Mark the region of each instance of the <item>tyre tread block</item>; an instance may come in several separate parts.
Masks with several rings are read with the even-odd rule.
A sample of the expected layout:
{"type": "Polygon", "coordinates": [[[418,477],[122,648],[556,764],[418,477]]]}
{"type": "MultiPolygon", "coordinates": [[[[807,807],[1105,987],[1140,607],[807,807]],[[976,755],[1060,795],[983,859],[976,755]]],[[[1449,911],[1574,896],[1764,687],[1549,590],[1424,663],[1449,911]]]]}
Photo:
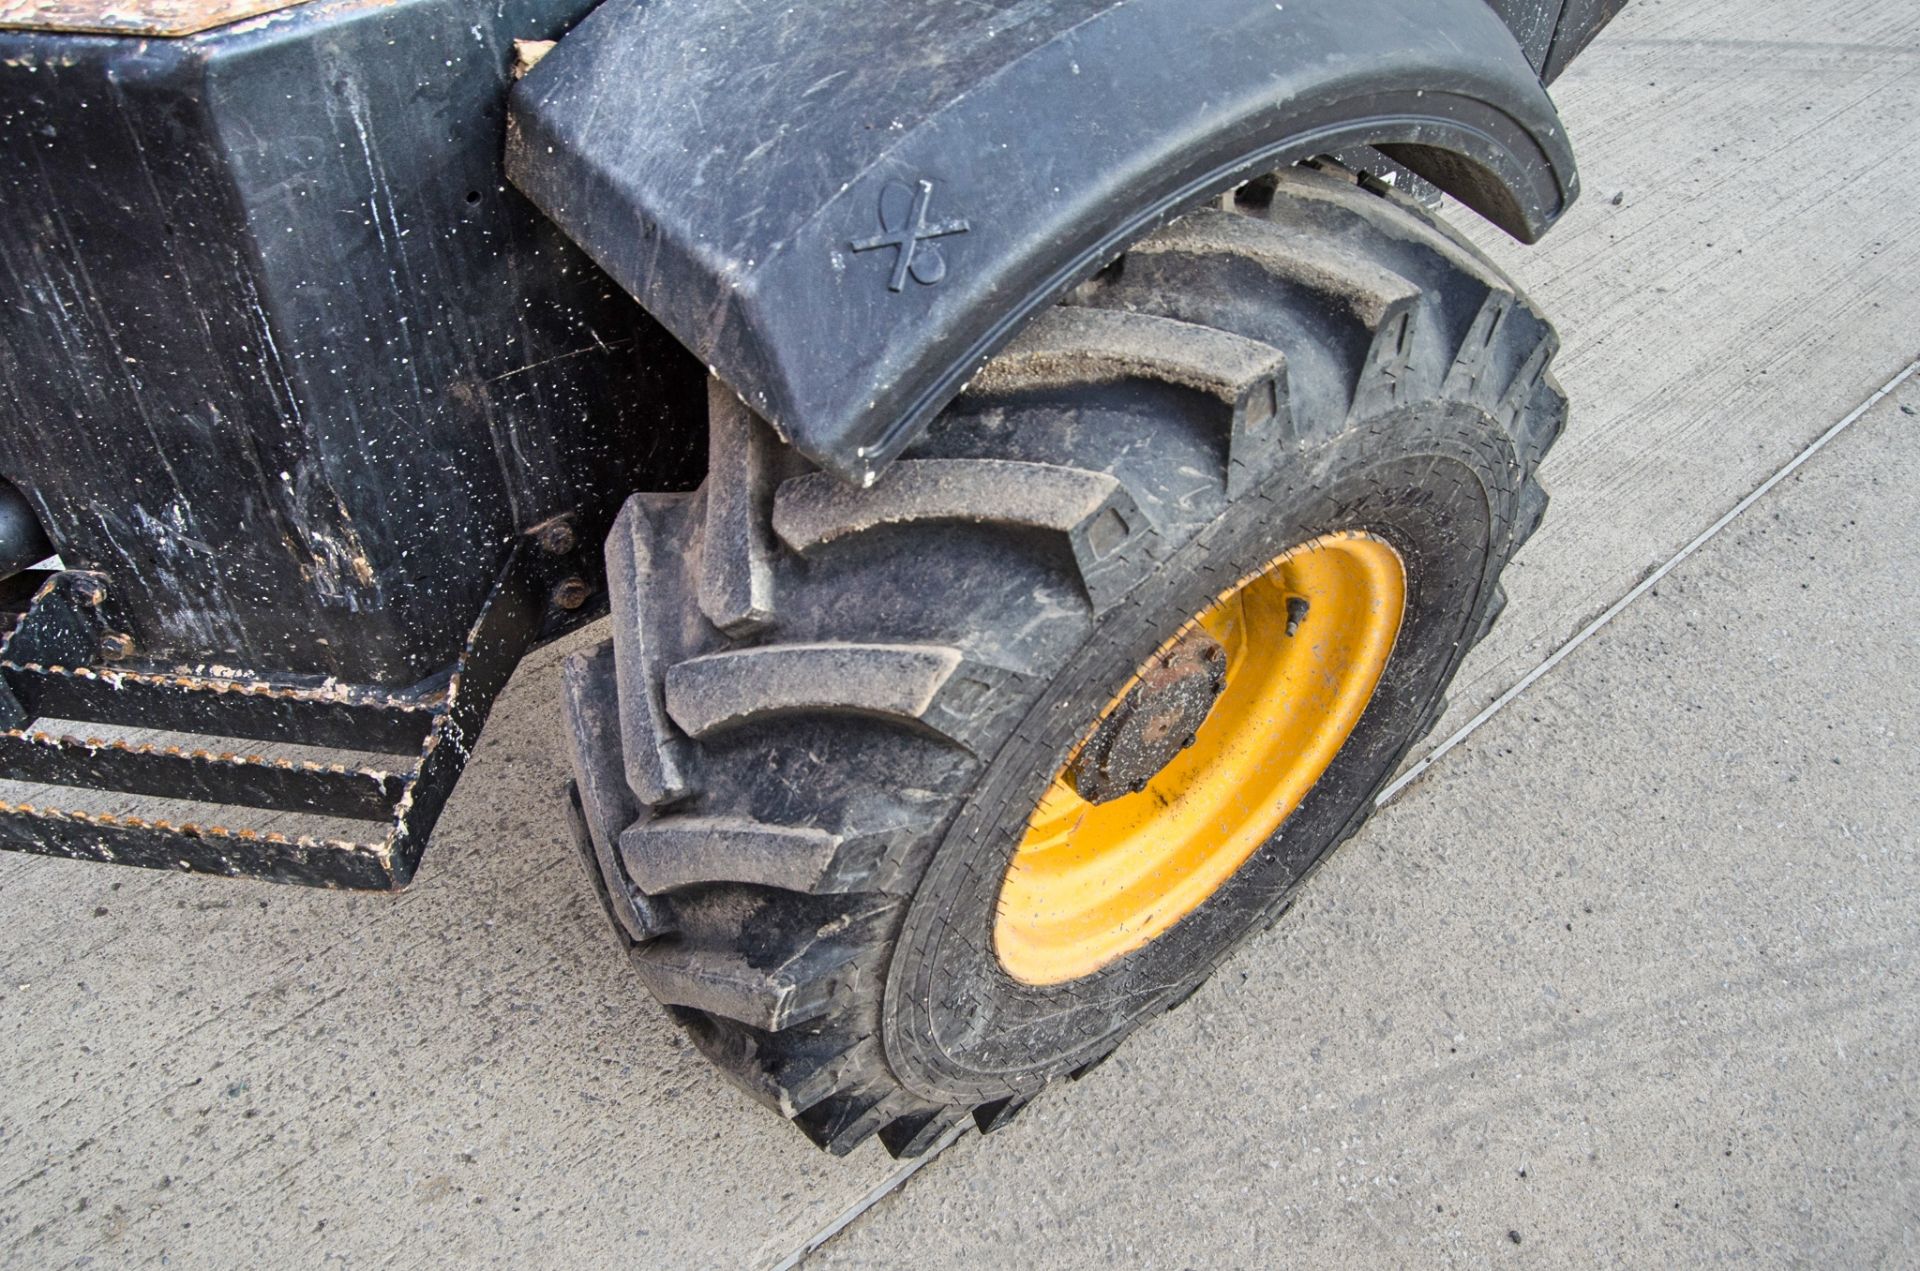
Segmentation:
{"type": "Polygon", "coordinates": [[[1272,345],[1215,328],[1157,315],[1104,308],[1066,306],[1044,313],[978,374],[967,390],[975,395],[1065,388],[1140,379],[1182,387],[1217,398],[1228,410],[1228,483],[1231,494],[1242,492],[1277,464],[1293,434],[1285,354],[1272,345]]]}
{"type": "Polygon", "coordinates": [[[804,555],[840,539],[890,525],[943,521],[1015,525],[1057,532],[1068,538],[1080,576],[1096,612],[1103,612],[1120,599],[1140,573],[1140,543],[1154,528],[1121,482],[1110,474],[1052,464],[992,459],[904,459],[895,462],[873,487],[858,490],[825,473],[809,473],[782,483],[774,500],[773,525],[782,542],[804,555]]]}
{"type": "Polygon", "coordinates": [[[656,518],[691,497],[634,495],[624,504],[610,532],[605,551],[622,751],[627,784],[640,803],[657,807],[679,801],[692,793],[682,745],[665,713],[661,691],[661,638],[672,620],[660,612],[663,603],[654,586],[655,571],[670,567],[671,553],[663,561],[656,518]]]}
{"type": "Polygon", "coordinates": [[[1234,257],[1256,268],[1277,286],[1310,294],[1330,308],[1344,312],[1365,334],[1366,351],[1349,382],[1349,417],[1371,415],[1418,396],[1432,387],[1417,382],[1411,358],[1417,342],[1422,292],[1412,281],[1343,243],[1275,221],[1217,209],[1202,209],[1173,224],[1134,249],[1153,256],[1234,257]]]}
{"type": "Polygon", "coordinates": [[[743,817],[674,816],[632,824],[620,837],[620,855],[630,876],[648,893],[665,893],[679,888],[715,882],[749,883],[801,892],[826,891],[847,840],[842,834],[814,827],[770,824],[743,817]]]}
{"type": "Polygon", "coordinates": [[[899,907],[895,898],[855,897],[829,917],[815,906],[793,912],[779,902],[780,892],[769,892],[764,903],[748,903],[738,925],[752,925],[776,937],[781,950],[778,960],[771,960],[758,948],[743,948],[725,941],[714,915],[680,911],[681,938],[654,942],[635,950],[633,961],[641,978],[663,1003],[702,1011],[773,1033],[816,1019],[832,1007],[837,997],[855,991],[866,981],[877,935],[887,929],[899,907]]]}
{"type": "Polygon", "coordinates": [[[912,1160],[921,1157],[967,1115],[963,1108],[948,1107],[932,1109],[893,1119],[880,1128],[878,1135],[883,1145],[894,1159],[912,1160]]]}
{"type": "Polygon", "coordinates": [[[772,496],[772,433],[722,380],[708,378],[709,465],[699,552],[698,604],[709,621],[727,635],[742,636],[764,629],[774,619],[773,543],[767,527],[767,510],[772,496]]]}
{"type": "Polygon", "coordinates": [[[1029,1094],[1011,1096],[976,1106],[971,1114],[979,1131],[984,1135],[994,1133],[1008,1126],[1030,1102],[1033,1096],[1029,1094]]]}
{"type": "Polygon", "coordinates": [[[1542,480],[1536,476],[1526,482],[1523,488],[1513,532],[1515,549],[1527,542],[1540,527],[1550,502],[1550,493],[1542,480]]]}
{"type": "Polygon", "coordinates": [[[1508,604],[1508,596],[1504,585],[1497,582],[1474,639],[1476,645],[1486,638],[1497,623],[1508,604]]]}
{"type": "Polygon", "coordinates": [[[789,1119],[850,1086],[872,1080],[884,1067],[877,1038],[869,1034],[850,1044],[835,1030],[812,1024],[771,1032],[702,1011],[678,1007],[670,1008],[702,1054],[750,1096],[789,1119]]]}
{"type": "Polygon", "coordinates": [[[983,740],[993,698],[1015,677],[1004,669],[969,660],[961,650],[949,646],[910,644],[893,645],[829,642],[770,645],[725,651],[680,662],[667,672],[665,698],[671,719],[690,736],[702,738],[767,717],[803,712],[850,713],[909,723],[971,749],[983,740]]]}
{"type": "Polygon", "coordinates": [[[918,1110],[918,1102],[897,1088],[875,1085],[825,1099],[797,1116],[794,1121],[816,1145],[836,1156],[843,1156],[902,1115],[918,1110]]]}
{"type": "Polygon", "coordinates": [[[575,777],[570,790],[581,821],[576,836],[593,883],[616,924],[630,941],[645,942],[672,930],[668,910],[632,885],[615,852],[623,827],[631,823],[638,810],[618,763],[620,722],[615,688],[613,647],[609,640],[591,651],[570,655],[562,664],[562,693],[565,740],[575,777]]]}

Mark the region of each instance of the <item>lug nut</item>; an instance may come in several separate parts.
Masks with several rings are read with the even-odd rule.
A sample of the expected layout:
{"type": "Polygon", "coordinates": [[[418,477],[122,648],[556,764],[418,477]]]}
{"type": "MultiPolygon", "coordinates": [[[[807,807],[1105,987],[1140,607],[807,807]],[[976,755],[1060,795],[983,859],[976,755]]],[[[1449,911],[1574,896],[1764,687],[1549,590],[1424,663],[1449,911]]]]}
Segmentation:
{"type": "Polygon", "coordinates": [[[106,597],[106,589],[104,583],[98,578],[89,574],[78,574],[73,577],[71,584],[71,591],[75,600],[91,607],[96,607],[103,603],[106,597]]]}
{"type": "Polygon", "coordinates": [[[131,636],[121,632],[109,632],[102,635],[99,646],[101,655],[107,660],[112,661],[122,660],[132,655],[135,650],[135,645],[131,636]]]}

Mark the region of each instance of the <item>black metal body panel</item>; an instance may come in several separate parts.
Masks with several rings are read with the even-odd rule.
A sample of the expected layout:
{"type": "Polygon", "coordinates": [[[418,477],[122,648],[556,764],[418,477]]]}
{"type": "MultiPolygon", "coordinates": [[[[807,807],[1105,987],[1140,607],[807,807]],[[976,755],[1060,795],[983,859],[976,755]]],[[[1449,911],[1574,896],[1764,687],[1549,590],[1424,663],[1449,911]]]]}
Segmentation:
{"type": "Polygon", "coordinates": [[[191,870],[318,886],[388,889],[408,883],[494,702],[522,653],[549,624],[547,596],[557,576],[578,567],[524,537],[513,548],[447,672],[398,694],[328,682],[295,685],[249,677],[211,678],[62,665],[116,618],[89,575],[65,572],[37,576],[38,589],[7,638],[0,664],[0,777],[48,788],[27,798],[8,790],[0,799],[0,848],[155,868],[191,870]],[[135,813],[74,810],[64,805],[62,786],[149,796],[135,813]],[[350,831],[247,827],[251,808],[357,822],[350,831]],[[318,761],[259,754],[241,738],[358,752],[318,761]],[[115,725],[165,730],[135,742],[103,735],[115,725]],[[379,766],[368,765],[365,752],[380,752],[379,766]]]}
{"type": "Polygon", "coordinates": [[[101,573],[129,623],[133,665],[323,675],[362,685],[406,686],[451,662],[521,529],[564,513],[594,542],[628,490],[698,479],[699,438],[667,413],[647,366],[683,354],[500,177],[500,140],[513,37],[552,37],[581,14],[589,0],[401,0],[396,4],[314,3],[181,40],[0,33],[0,473],[27,494],[67,566],[101,573]]]}
{"type": "Polygon", "coordinates": [[[52,549],[31,507],[23,495],[9,483],[0,480],[0,578],[11,576],[43,560],[52,554],[52,549]]]}
{"type": "Polygon", "coordinates": [[[869,481],[1030,313],[1088,274],[1154,223],[1253,174],[1306,155],[1371,143],[1529,241],[1554,222],[1577,190],[1571,151],[1535,68],[1487,0],[1209,0],[949,3],[835,0],[799,7],[692,0],[607,0],[515,89],[508,141],[508,174],[672,331],[810,457],[850,480],[869,481]]]}
{"type": "Polygon", "coordinates": [[[1628,0],[1488,0],[1519,39],[1530,63],[1545,82],[1551,83],[1624,6],[1628,0]]]}
{"type": "Polygon", "coordinates": [[[556,36],[591,0],[338,0],[304,5],[177,41],[0,31],[0,478],[20,488],[33,514],[5,534],[18,567],[43,526],[66,571],[0,578],[0,780],[0,848],[332,886],[393,887],[407,882],[498,691],[527,647],[595,614],[605,527],[630,490],[688,488],[704,467],[704,370],[503,179],[500,154],[513,39],[556,36]],[[71,788],[140,795],[138,808],[105,815],[71,788]]]}

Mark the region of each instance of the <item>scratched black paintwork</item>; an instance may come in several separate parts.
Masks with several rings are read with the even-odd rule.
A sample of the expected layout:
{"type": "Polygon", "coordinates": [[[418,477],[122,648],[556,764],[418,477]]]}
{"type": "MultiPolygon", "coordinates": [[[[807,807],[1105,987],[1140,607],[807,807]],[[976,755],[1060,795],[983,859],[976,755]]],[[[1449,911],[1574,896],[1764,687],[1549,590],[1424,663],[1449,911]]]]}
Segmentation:
{"type": "MultiPolygon", "coordinates": [[[[37,784],[39,793],[0,797],[0,849],[326,887],[391,889],[408,883],[498,695],[522,653],[552,624],[551,588],[578,563],[552,554],[526,535],[515,545],[449,671],[401,695],[334,683],[297,685],[245,677],[212,679],[48,664],[87,642],[104,618],[84,575],[68,572],[46,577],[7,639],[0,671],[0,778],[37,784]],[[245,828],[253,807],[370,822],[350,840],[295,830],[245,828]],[[297,761],[257,754],[241,738],[395,755],[373,769],[356,757],[297,761]],[[63,786],[152,796],[130,811],[79,810],[63,786]],[[136,744],[98,734],[124,724],[171,731],[136,744]]],[[[4,594],[0,604],[17,605],[18,595],[4,594]]]]}
{"type": "Polygon", "coordinates": [[[100,572],[132,628],[136,667],[222,667],[254,675],[317,674],[365,685],[407,686],[453,660],[518,531],[561,512],[577,512],[580,539],[596,543],[620,498],[634,487],[683,488],[700,475],[699,410],[676,410],[679,349],[501,179],[503,104],[514,37],[554,37],[589,7],[585,0],[404,0],[397,4],[317,3],[178,41],[0,32],[0,464],[31,501],[67,564],[100,572]]]}
{"type": "Polygon", "coordinates": [[[1546,82],[1552,82],[1623,7],[1628,0],[1488,0],[1519,41],[1531,64],[1546,82]]]}

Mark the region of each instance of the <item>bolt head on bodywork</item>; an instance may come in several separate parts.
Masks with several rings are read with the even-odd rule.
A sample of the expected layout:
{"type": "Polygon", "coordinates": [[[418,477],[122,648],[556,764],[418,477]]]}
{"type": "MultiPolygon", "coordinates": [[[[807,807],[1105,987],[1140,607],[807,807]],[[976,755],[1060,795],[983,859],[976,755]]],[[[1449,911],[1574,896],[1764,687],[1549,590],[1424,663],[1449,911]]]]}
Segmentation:
{"type": "Polygon", "coordinates": [[[562,519],[557,518],[541,526],[537,533],[537,540],[542,550],[553,555],[564,555],[574,550],[577,545],[577,536],[571,524],[562,519]]]}
{"type": "Polygon", "coordinates": [[[586,580],[579,577],[569,577],[558,584],[551,594],[551,601],[559,609],[570,611],[579,609],[590,599],[594,592],[593,587],[586,580]]]}

